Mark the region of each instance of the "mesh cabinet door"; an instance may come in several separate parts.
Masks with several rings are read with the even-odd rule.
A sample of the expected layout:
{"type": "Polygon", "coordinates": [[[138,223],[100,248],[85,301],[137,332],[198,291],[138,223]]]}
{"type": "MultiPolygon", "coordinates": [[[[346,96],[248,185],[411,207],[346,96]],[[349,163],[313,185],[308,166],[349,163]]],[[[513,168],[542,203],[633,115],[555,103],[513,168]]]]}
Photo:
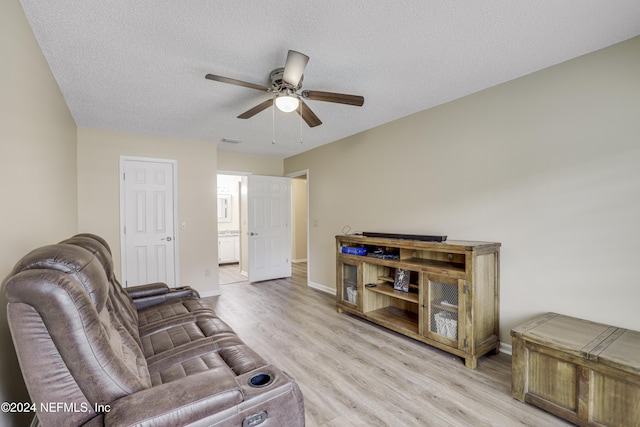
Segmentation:
{"type": "Polygon", "coordinates": [[[340,303],[360,310],[362,305],[362,300],[361,268],[360,264],[353,264],[341,261],[339,271],[339,291],[340,303]]]}
{"type": "Polygon", "coordinates": [[[427,301],[424,308],[427,312],[425,318],[425,333],[431,338],[454,347],[458,347],[459,331],[460,327],[459,316],[460,310],[461,294],[463,290],[463,281],[459,279],[446,276],[427,275],[426,284],[427,289],[426,296],[427,301]]]}

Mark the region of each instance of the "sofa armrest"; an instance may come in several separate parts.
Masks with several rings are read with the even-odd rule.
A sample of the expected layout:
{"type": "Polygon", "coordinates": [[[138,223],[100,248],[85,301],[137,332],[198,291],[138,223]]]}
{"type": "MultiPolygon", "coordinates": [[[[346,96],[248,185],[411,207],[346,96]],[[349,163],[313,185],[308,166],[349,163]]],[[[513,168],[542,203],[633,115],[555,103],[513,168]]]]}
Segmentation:
{"type": "Polygon", "coordinates": [[[244,398],[233,374],[227,371],[228,368],[221,368],[197,374],[164,384],[152,387],[124,397],[112,403],[104,415],[104,426],[150,426],[188,425],[216,413],[240,404],[244,398]]]}
{"type": "Polygon", "coordinates": [[[125,291],[130,295],[132,299],[136,299],[153,296],[165,294],[169,292],[170,288],[165,283],[161,283],[152,283],[141,285],[134,286],[125,288],[125,291]]]}
{"type": "Polygon", "coordinates": [[[165,283],[149,283],[151,284],[140,285],[125,289],[132,299],[135,305],[137,310],[152,306],[175,299],[191,297],[200,297],[199,293],[194,289],[188,286],[184,286],[175,288],[169,288],[165,283]]]}

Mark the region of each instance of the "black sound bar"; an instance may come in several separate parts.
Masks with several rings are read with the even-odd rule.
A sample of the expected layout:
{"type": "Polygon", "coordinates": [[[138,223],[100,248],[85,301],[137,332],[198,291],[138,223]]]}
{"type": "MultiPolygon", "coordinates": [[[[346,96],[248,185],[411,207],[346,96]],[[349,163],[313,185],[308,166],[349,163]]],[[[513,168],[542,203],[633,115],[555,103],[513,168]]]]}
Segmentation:
{"type": "Polygon", "coordinates": [[[424,241],[437,242],[446,242],[447,236],[418,235],[406,234],[387,233],[371,232],[363,232],[362,235],[366,237],[389,238],[393,239],[410,240],[424,241]]]}

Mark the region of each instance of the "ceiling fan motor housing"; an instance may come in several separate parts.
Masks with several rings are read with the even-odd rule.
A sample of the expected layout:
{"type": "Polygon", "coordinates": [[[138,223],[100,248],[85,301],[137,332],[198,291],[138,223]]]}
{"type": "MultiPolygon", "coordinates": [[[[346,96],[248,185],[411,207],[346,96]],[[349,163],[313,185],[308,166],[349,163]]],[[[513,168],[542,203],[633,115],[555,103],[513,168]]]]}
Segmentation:
{"type": "Polygon", "coordinates": [[[298,94],[302,86],[303,73],[310,57],[297,51],[289,50],[287,56],[285,67],[277,68],[271,71],[270,75],[271,87],[208,73],[205,78],[211,80],[231,84],[275,94],[275,98],[266,100],[238,116],[241,119],[247,119],[252,117],[275,104],[279,108],[287,113],[296,110],[309,127],[314,127],[323,123],[303,100],[313,100],[359,106],[363,105],[365,99],[361,96],[330,92],[305,90],[298,94]]]}
{"type": "Polygon", "coordinates": [[[277,68],[271,71],[270,76],[271,84],[272,88],[272,92],[277,93],[286,92],[290,91],[295,92],[301,88],[303,79],[303,76],[301,76],[297,86],[294,86],[288,83],[283,80],[284,69],[283,67],[277,68]]]}

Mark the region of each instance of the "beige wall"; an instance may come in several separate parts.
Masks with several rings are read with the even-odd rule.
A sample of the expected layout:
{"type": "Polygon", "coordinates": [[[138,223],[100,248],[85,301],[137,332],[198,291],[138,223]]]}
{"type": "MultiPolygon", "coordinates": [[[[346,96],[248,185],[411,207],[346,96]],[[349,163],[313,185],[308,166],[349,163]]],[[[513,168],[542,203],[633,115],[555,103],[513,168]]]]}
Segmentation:
{"type": "Polygon", "coordinates": [[[510,343],[509,332],[513,327],[539,313],[554,311],[639,330],[638,302],[640,298],[635,265],[640,256],[640,63],[640,37],[419,113],[285,160],[285,172],[310,169],[310,218],[311,224],[309,261],[312,268],[311,283],[335,288],[334,236],[347,224],[355,231],[380,231],[447,235],[451,238],[502,242],[501,290],[501,340],[510,343]]]}
{"type": "MultiPolygon", "coordinates": [[[[452,238],[502,241],[502,339],[510,343],[509,329],[537,313],[551,310],[640,330],[637,303],[640,298],[633,267],[639,254],[640,218],[640,120],[640,38],[636,39],[371,130],[287,160],[220,152],[212,144],[90,129],[77,129],[32,33],[17,0],[0,2],[0,57],[3,65],[0,69],[0,177],[2,184],[4,243],[0,248],[0,275],[4,277],[20,256],[36,246],[56,242],[81,230],[101,234],[111,243],[119,273],[119,155],[178,159],[179,220],[188,221],[189,229],[179,232],[181,281],[206,292],[218,292],[215,207],[216,169],[279,176],[287,172],[311,170],[310,212],[317,225],[310,228],[312,282],[335,287],[334,237],[347,224],[355,230],[371,230],[447,234],[452,238]]],[[[27,401],[26,395],[9,339],[4,308],[0,314],[0,401],[27,401]]],[[[0,413],[0,426],[25,425],[25,417],[0,413]]],[[[4,292],[0,292],[0,307],[5,307],[4,292]]]]}
{"type": "Polygon", "coordinates": [[[284,160],[272,157],[248,155],[248,154],[218,151],[218,158],[217,167],[219,171],[224,173],[229,172],[238,172],[269,176],[283,176],[284,160]]]}
{"type": "MultiPolygon", "coordinates": [[[[3,208],[1,216],[3,242],[0,246],[0,280],[6,276],[17,261],[31,249],[67,238],[77,232],[76,155],[76,126],[17,0],[0,1],[0,87],[0,182],[3,208]]],[[[29,401],[16,359],[6,321],[6,300],[3,287],[0,294],[0,401],[20,402],[29,401]]],[[[33,414],[8,414],[0,412],[0,426],[27,426],[33,414]]]]}
{"type": "Polygon", "coordinates": [[[219,293],[217,253],[216,171],[217,149],[215,144],[85,128],[78,128],[78,227],[81,232],[90,232],[103,236],[112,246],[116,275],[121,276],[120,228],[119,223],[120,213],[119,178],[120,156],[134,156],[177,160],[178,206],[178,222],[187,221],[187,230],[177,228],[176,237],[179,250],[179,264],[180,284],[190,285],[206,295],[219,293]]]}

